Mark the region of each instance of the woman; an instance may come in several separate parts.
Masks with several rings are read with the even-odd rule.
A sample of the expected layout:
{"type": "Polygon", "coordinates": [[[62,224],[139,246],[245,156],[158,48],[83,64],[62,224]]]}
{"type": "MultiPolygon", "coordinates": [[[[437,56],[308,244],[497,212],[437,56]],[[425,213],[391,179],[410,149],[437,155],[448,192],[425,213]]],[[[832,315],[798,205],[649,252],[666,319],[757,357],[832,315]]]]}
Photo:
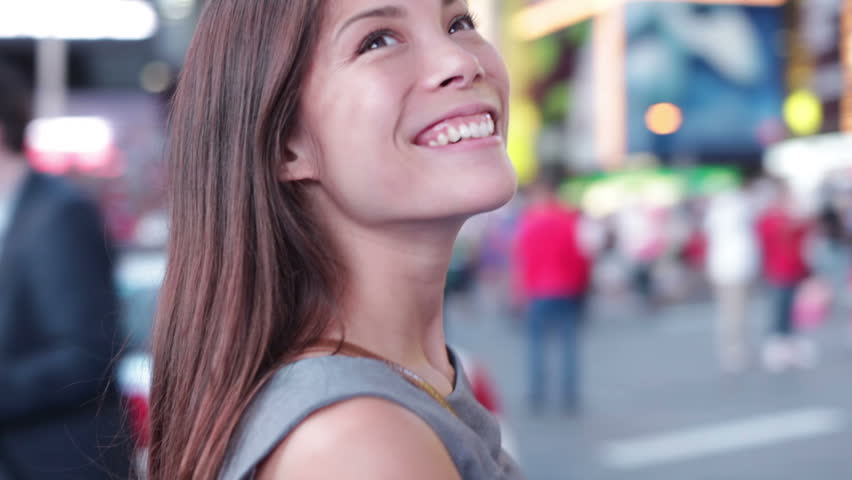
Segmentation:
{"type": "Polygon", "coordinates": [[[468,216],[499,207],[513,196],[516,180],[506,153],[508,78],[499,54],[477,33],[463,0],[215,0],[207,3],[189,51],[173,105],[170,142],[172,225],[168,267],[155,334],[150,471],[151,479],[476,479],[521,478],[515,466],[500,450],[497,424],[475,401],[452,353],[445,347],[441,310],[444,282],[455,236],[468,216]]]}

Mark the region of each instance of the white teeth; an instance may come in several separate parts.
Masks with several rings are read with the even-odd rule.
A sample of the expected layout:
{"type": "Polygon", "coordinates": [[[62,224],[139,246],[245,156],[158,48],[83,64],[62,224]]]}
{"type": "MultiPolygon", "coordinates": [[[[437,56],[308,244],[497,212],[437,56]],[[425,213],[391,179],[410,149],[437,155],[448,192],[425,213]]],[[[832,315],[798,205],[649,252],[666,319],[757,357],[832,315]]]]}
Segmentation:
{"type": "Polygon", "coordinates": [[[482,124],[476,124],[477,138],[481,138],[486,136],[487,135],[487,131],[483,128],[482,129],[482,124]]]}
{"type": "Polygon", "coordinates": [[[447,133],[450,143],[455,143],[461,140],[461,134],[458,129],[457,129],[453,126],[449,126],[447,133]]]}
{"type": "Polygon", "coordinates": [[[451,125],[447,126],[445,132],[439,134],[437,139],[429,141],[428,146],[434,147],[457,143],[465,139],[488,137],[494,135],[496,126],[492,117],[489,113],[482,121],[459,125],[458,127],[451,125]]]}
{"type": "Polygon", "coordinates": [[[478,124],[476,123],[471,123],[467,125],[467,126],[470,132],[470,138],[477,138],[479,137],[478,124]]]}

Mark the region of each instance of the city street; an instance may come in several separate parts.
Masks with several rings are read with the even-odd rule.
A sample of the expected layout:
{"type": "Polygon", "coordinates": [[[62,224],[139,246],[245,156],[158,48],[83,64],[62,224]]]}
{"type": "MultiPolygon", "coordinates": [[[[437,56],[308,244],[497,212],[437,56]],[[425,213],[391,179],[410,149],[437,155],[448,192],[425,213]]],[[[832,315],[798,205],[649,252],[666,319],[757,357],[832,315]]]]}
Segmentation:
{"type": "MultiPolygon", "coordinates": [[[[753,362],[749,370],[738,376],[721,375],[714,359],[713,306],[706,302],[662,308],[657,314],[640,314],[627,302],[596,298],[592,303],[583,345],[584,405],[581,412],[568,416],[555,407],[536,416],[527,411],[525,403],[526,344],[523,329],[506,318],[480,318],[476,313],[450,308],[450,341],[485,361],[496,378],[508,420],[517,438],[522,465],[530,480],[591,480],[808,479],[827,480],[852,478],[852,387],[848,376],[852,361],[848,324],[838,317],[813,335],[820,348],[820,363],[812,370],[769,375],[753,362]]],[[[754,345],[763,331],[768,305],[761,295],[756,294],[752,312],[754,345]]]]}
{"type": "MultiPolygon", "coordinates": [[[[133,472],[140,480],[232,479],[269,475],[303,478],[368,478],[380,469],[405,480],[453,476],[446,460],[423,452],[422,468],[411,468],[400,440],[419,440],[413,428],[357,444],[372,453],[316,462],[310,434],[290,435],[304,423],[319,424],[333,440],[348,432],[347,417],[377,414],[334,405],[350,396],[376,395],[373,372],[342,359],[294,362],[318,355],[376,356],[425,392],[448,385],[441,326],[475,397],[503,428],[503,445],[529,480],[852,480],[852,0],[0,0],[0,480],[50,480],[60,473],[98,480],[133,472]],[[741,319],[747,318],[747,364],[743,367],[741,319]],[[769,338],[801,329],[799,344],[769,338]],[[343,416],[326,430],[323,423],[304,419],[343,416]],[[530,299],[532,329],[520,307],[530,299]],[[578,341],[567,354],[560,335],[578,341]],[[577,326],[558,321],[583,314],[577,326]],[[351,342],[332,351],[327,341],[351,342]]],[[[458,429],[445,429],[410,397],[413,387],[392,376],[380,396],[420,415],[436,431],[463,479],[517,480],[517,469],[505,467],[493,426],[474,408],[449,408],[458,429]],[[488,453],[464,429],[469,426],[485,438],[488,453]]]]}

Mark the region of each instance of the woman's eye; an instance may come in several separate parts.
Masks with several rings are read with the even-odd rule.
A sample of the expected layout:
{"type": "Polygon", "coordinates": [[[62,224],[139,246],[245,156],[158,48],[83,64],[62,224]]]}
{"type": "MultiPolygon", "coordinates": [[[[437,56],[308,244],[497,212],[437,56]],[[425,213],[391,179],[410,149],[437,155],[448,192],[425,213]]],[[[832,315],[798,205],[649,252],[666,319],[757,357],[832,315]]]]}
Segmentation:
{"type": "Polygon", "coordinates": [[[377,32],[368,36],[362,43],[358,51],[359,55],[364,53],[400,43],[398,39],[388,32],[377,32]]]}
{"type": "Polygon", "coordinates": [[[474,18],[470,14],[466,14],[455,18],[451,24],[449,31],[450,34],[453,34],[459,31],[468,30],[476,30],[476,22],[474,18]]]}

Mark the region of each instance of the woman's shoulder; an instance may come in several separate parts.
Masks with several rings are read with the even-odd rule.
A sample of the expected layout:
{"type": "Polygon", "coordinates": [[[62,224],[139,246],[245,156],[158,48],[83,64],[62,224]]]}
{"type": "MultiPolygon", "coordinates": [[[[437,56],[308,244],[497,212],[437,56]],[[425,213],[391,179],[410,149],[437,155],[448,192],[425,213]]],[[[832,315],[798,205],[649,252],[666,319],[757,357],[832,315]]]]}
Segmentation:
{"type": "Polygon", "coordinates": [[[242,418],[230,446],[221,480],[243,479],[254,470],[262,459],[266,458],[286,439],[302,428],[307,418],[319,419],[355,415],[358,421],[374,420],[375,412],[379,411],[373,403],[380,400],[384,410],[421,411],[418,395],[403,378],[383,364],[371,359],[340,356],[327,356],[304,359],[285,366],[276,371],[255,396],[242,418]]]}
{"type": "Polygon", "coordinates": [[[449,454],[438,436],[420,417],[397,404],[377,397],[358,397],[331,405],[315,412],[302,421],[276,448],[259,469],[257,480],[274,480],[284,478],[324,479],[331,478],[370,479],[461,479],[449,454]],[[380,454],[392,451],[393,455],[380,454]]]}

